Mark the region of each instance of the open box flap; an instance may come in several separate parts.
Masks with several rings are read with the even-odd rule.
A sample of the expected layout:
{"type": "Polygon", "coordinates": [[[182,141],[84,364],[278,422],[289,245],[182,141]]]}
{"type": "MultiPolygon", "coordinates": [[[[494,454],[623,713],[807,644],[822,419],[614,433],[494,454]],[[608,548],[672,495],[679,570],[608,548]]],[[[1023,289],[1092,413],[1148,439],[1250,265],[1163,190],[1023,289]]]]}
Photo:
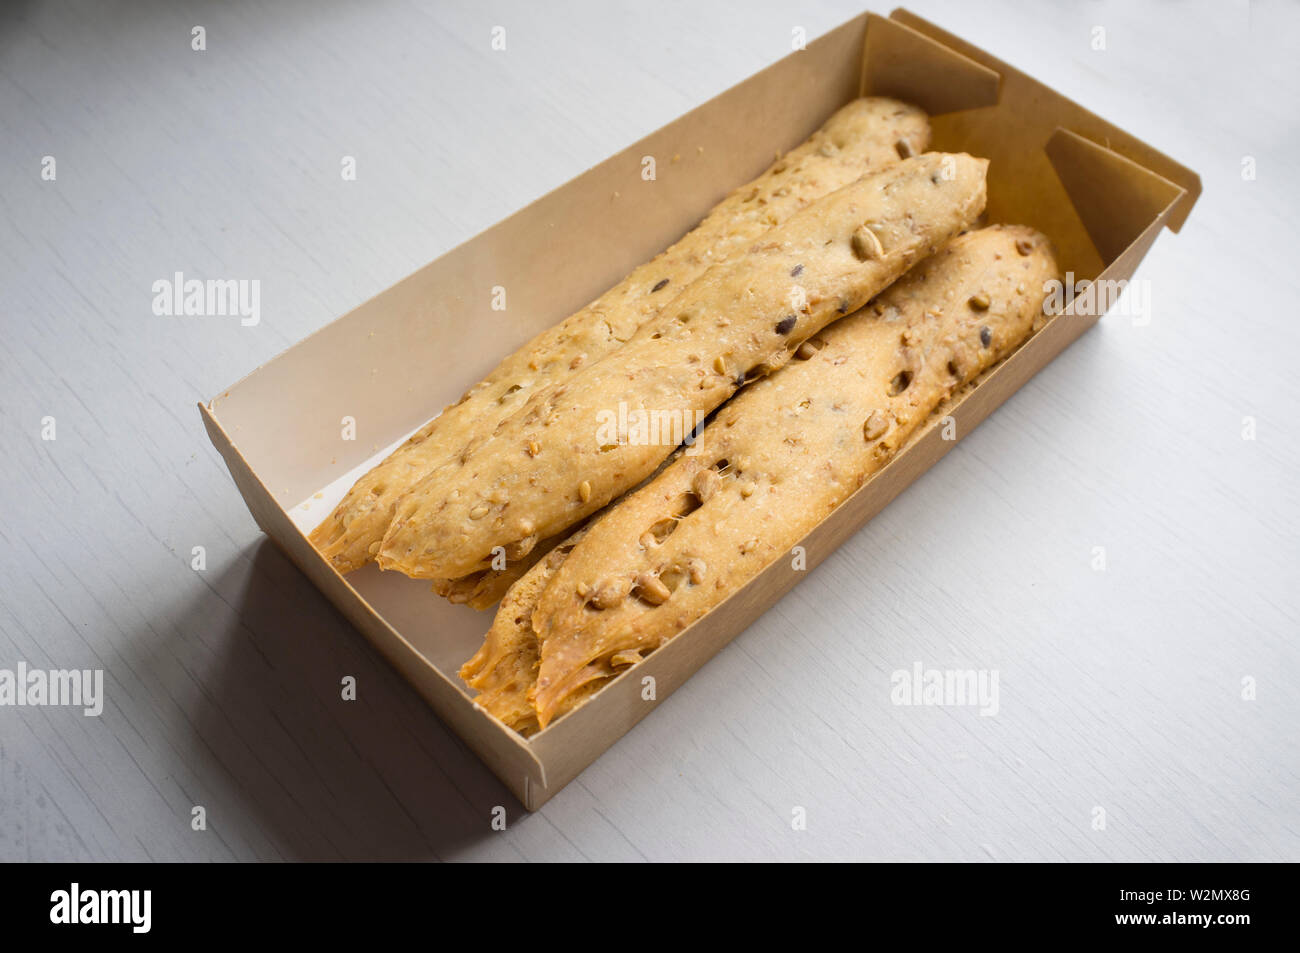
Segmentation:
{"type": "Polygon", "coordinates": [[[1103,260],[1110,263],[1136,240],[1154,218],[1177,204],[1186,193],[1185,189],[1116,152],[1064,128],[1056,127],[1044,150],[1072,204],[1103,260]]]}
{"type": "Polygon", "coordinates": [[[864,45],[864,91],[889,91],[901,98],[931,102],[934,150],[967,151],[990,159],[987,221],[1030,225],[1052,238],[1062,269],[1081,278],[1094,279],[1142,232],[1153,218],[1174,203],[1173,217],[1186,209],[1187,188],[1170,174],[1177,169],[1199,190],[1199,178],[1180,166],[1039,83],[965,43],[948,46],[949,37],[940,31],[921,33],[905,11],[896,11],[894,20],[870,15],[864,45]]]}
{"type": "Polygon", "coordinates": [[[1190,169],[1021,72],[976,47],[903,8],[893,10],[888,20],[870,14],[868,30],[873,29],[878,21],[907,27],[998,73],[1002,78],[1001,96],[1004,103],[1015,105],[1019,114],[1026,116],[1052,114],[1055,118],[1054,123],[1105,146],[1185,190],[1166,222],[1171,231],[1178,232],[1201,194],[1202,189],[1200,177],[1190,169]]]}
{"type": "Polygon", "coordinates": [[[860,96],[887,96],[913,103],[932,116],[997,105],[1001,78],[998,72],[906,26],[873,15],[868,18],[868,29],[865,37],[860,96]]]}

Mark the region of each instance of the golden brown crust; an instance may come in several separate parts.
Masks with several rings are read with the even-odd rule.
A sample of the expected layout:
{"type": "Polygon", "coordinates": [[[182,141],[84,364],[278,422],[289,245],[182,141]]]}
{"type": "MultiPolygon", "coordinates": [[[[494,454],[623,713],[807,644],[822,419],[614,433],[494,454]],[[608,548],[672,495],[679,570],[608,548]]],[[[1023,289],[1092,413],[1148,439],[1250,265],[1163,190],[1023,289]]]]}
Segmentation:
{"type": "Polygon", "coordinates": [[[681,240],[576,314],[532,339],[363,477],[310,536],[310,541],[341,573],[355,570],[373,559],[401,495],[434,468],[463,453],[467,445],[488,435],[535,391],[564,380],[621,345],[642,324],[711,265],[743,250],[772,226],[789,218],[800,208],[866,173],[898,160],[899,150],[920,153],[929,145],[929,127],[924,112],[897,101],[878,97],[856,100],[837,112],[822,128],[753,181],[731,193],[681,240]]]}
{"type": "Polygon", "coordinates": [[[401,499],[377,557],[381,567],[421,578],[454,577],[481,569],[495,546],[527,552],[536,538],[553,535],[594,512],[650,474],[674,447],[674,441],[602,438],[600,425],[620,400],[635,410],[664,413],[688,427],[721,404],[751,375],[779,365],[807,338],[865,302],[974,221],[984,208],[986,159],[929,152],[868,175],[809,206],[769,232],[744,255],[709,269],[615,352],[561,384],[540,390],[485,443],[427,476],[401,499]]]}
{"type": "Polygon", "coordinates": [[[603,682],[662,645],[782,555],[892,457],[943,400],[1020,345],[1041,315],[1045,282],[1058,274],[1047,239],[1027,227],[995,227],[961,236],[894,285],[866,309],[820,333],[809,356],[752,385],[726,406],[704,431],[693,450],[595,522],[540,593],[531,619],[541,650],[533,702],[541,728],[596,691],[603,682]]]}
{"type": "Polygon", "coordinates": [[[539,559],[506,592],[482,646],[460,669],[460,677],[480,693],[474,700],[477,705],[521,734],[530,735],[538,729],[537,715],[527,696],[535,683],[540,662],[539,644],[532,627],[531,615],[545,587],[559,570],[565,558],[586,532],[585,526],[551,549],[544,558],[539,559]]]}
{"type": "Polygon", "coordinates": [[[505,560],[505,565],[500,568],[488,568],[454,579],[434,579],[432,586],[433,591],[453,604],[462,604],[479,611],[487,610],[498,603],[514,583],[524,576],[531,568],[571,534],[567,532],[543,541],[522,557],[512,560],[505,560]]]}

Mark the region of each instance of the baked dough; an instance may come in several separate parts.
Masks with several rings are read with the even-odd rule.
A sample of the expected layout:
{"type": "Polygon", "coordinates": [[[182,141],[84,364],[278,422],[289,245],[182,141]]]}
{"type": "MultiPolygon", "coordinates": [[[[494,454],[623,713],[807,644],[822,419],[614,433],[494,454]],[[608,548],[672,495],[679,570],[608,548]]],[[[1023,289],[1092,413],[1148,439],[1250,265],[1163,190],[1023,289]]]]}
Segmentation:
{"type": "Polygon", "coordinates": [[[434,579],[433,591],[453,604],[463,604],[480,611],[488,609],[499,602],[512,585],[533,567],[540,560],[571,534],[567,533],[539,543],[531,552],[519,559],[505,561],[505,565],[500,568],[488,568],[454,579],[434,579]]]}
{"type": "Polygon", "coordinates": [[[513,728],[534,731],[583,701],[608,680],[666,642],[776,560],[892,458],[943,403],[1016,348],[1043,320],[1044,284],[1059,273],[1050,245],[1042,235],[1024,226],[997,226],[960,236],[856,314],[835,324],[808,343],[806,356],[736,395],[704,430],[692,455],[679,457],[656,478],[594,521],[561,561],[529,585],[510,590],[489,636],[498,665],[518,652],[528,658],[514,679],[496,684],[490,710],[513,728]]]}
{"type": "Polygon", "coordinates": [[[499,546],[510,560],[524,557],[538,541],[580,521],[650,475],[681,440],[611,439],[599,423],[621,401],[634,410],[692,423],[723,403],[747,380],[777,368],[813,334],[861,306],[923,258],[973,223],[984,207],[986,160],[962,154],[926,153],[864,177],[810,205],[770,231],[744,254],[709,269],[616,351],[564,382],[538,391],[488,439],[425,477],[401,499],[377,557],[380,567],[420,578],[458,577],[482,569],[499,546]]]}
{"type": "MultiPolygon", "coordinates": [[[[713,264],[747,248],[766,231],[815,200],[871,171],[926,149],[929,142],[929,124],[923,111],[892,99],[877,97],[855,100],[840,110],[819,130],[750,183],[731,193],[682,239],[573,316],[543,332],[505,359],[486,377],[359,480],[326,519],[310,534],[310,541],[341,572],[353,571],[372,560],[390,523],[396,501],[419,479],[462,452],[471,440],[486,434],[519,409],[533,392],[562,381],[621,345],[638,327],[713,264]]],[[[471,583],[454,585],[449,581],[438,586],[462,594],[471,583]]]]}
{"type": "Polygon", "coordinates": [[[821,334],[808,358],[755,385],[724,410],[697,443],[698,454],[683,458],[596,523],[570,554],[543,591],[533,621],[542,649],[534,702],[541,728],[600,683],[661,645],[783,555],[886,463],[943,399],[1021,344],[1041,316],[1046,282],[1058,274],[1047,240],[1029,228],[994,227],[962,236],[883,295],[873,306],[821,334]],[[666,517],[685,512],[661,541],[652,529],[666,517]]]}
{"type": "Polygon", "coordinates": [[[555,575],[567,556],[586,533],[589,524],[554,547],[541,559],[532,565],[506,592],[482,646],[460,669],[460,677],[480,693],[475,699],[475,704],[525,736],[537,732],[539,725],[529,694],[536,682],[540,661],[539,642],[532,628],[532,614],[545,587],[555,575]]]}

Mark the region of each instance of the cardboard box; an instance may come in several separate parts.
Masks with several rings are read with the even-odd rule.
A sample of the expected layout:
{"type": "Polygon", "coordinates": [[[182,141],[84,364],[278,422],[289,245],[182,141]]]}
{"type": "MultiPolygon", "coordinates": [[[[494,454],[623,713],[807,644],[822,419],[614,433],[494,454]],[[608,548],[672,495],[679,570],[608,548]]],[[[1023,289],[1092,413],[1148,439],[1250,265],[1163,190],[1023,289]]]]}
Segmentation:
{"type": "MultiPolygon", "coordinates": [[[[784,558],[574,712],[527,741],[476,709],[456,670],[478,647],[492,615],[446,604],[422,582],[369,567],[342,577],[309,545],[305,534],[328,513],[355,479],[519,345],[576,310],[678,238],[727,192],[764,170],[774,156],[805,139],[837,109],[859,94],[889,95],[918,104],[932,114],[933,149],[989,157],[987,221],[1030,224],[1054,239],[1063,269],[1082,279],[1127,280],[1164,225],[1178,231],[1201,191],[1196,174],[1019,72],[904,10],[890,16],[861,15],[614,156],[425,267],[285,352],[200,408],[204,423],[258,524],[387,657],[531,811],[546,802],[801,578],[784,558]],[[663,164],[655,188],[638,188],[641,156],[675,156],[683,161],[663,164]],[[508,312],[491,311],[492,287],[508,287],[508,312]],[[351,443],[340,439],[343,417],[354,417],[360,437],[351,443]],[[642,700],[644,677],[656,679],[656,700],[642,700]]],[[[1099,318],[1077,302],[945,408],[963,436],[1099,318]]],[[[952,447],[932,425],[802,541],[811,569],[952,447]]]]}

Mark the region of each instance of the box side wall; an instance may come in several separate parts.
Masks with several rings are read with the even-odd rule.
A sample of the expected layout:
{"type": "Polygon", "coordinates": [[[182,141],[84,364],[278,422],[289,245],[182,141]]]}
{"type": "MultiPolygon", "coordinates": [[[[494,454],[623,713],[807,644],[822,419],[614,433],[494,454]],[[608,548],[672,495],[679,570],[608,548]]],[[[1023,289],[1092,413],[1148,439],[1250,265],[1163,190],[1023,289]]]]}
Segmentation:
{"type": "Polygon", "coordinates": [[[545,771],[527,743],[476,709],[473,703],[450,680],[456,673],[443,673],[430,663],[384,621],[356,591],[316,553],[231,444],[220,425],[203,405],[198,405],[210,439],[221,454],[256,523],[407,680],[437,713],[521,800],[534,788],[545,788],[545,771]]]}
{"type": "Polygon", "coordinates": [[[210,405],[232,440],[282,505],[291,506],[441,411],[509,352],[587,303],[688,231],[719,198],[762,171],[776,155],[803,140],[834,111],[857,95],[865,15],[841,26],[584,173],[447,254],[280,355],[214,399],[210,405]],[[642,156],[656,157],[656,179],[642,180],[642,156]],[[344,418],[355,421],[356,440],[341,440],[344,418]],[[505,310],[493,308],[497,288],[504,292],[505,310]]]}

